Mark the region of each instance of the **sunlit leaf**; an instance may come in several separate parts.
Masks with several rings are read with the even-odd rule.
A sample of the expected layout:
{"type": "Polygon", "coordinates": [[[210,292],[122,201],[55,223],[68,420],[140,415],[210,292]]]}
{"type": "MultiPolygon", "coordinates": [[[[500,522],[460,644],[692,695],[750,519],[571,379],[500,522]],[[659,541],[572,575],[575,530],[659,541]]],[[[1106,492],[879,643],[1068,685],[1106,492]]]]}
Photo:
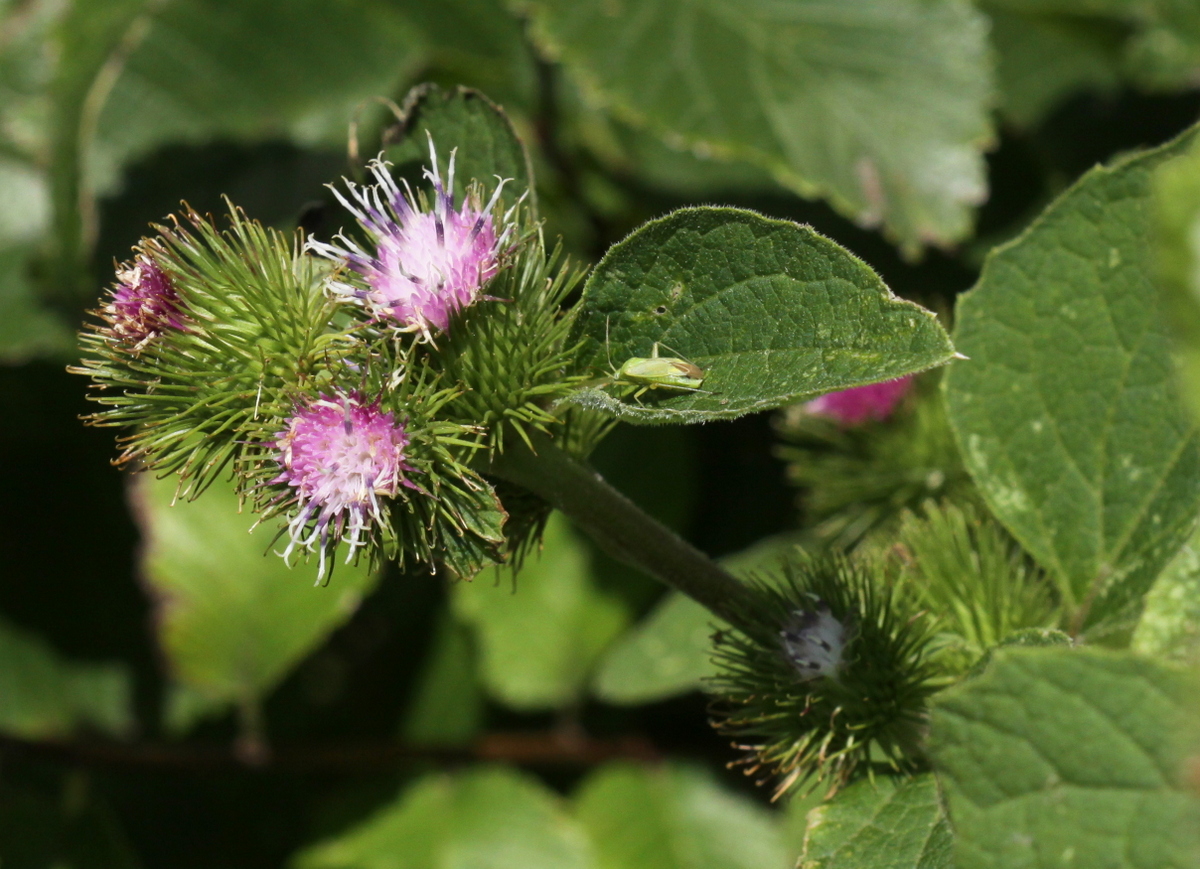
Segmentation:
{"type": "Polygon", "coordinates": [[[784,848],[777,819],[760,806],[718,785],[709,774],[696,768],[672,765],[652,768],[613,763],[592,773],[581,785],[575,797],[577,816],[591,835],[597,852],[597,869],[701,869],[788,869],[795,859],[784,848]]]}
{"type": "Polygon", "coordinates": [[[502,768],[479,768],[461,775],[433,774],[420,779],[394,801],[357,826],[339,836],[302,851],[290,865],[298,869],[476,869],[592,869],[591,849],[580,825],[565,812],[558,797],[529,776],[502,768]]]}
{"type": "Polygon", "coordinates": [[[176,488],[175,478],[156,480],[144,474],[136,480],[135,497],[144,537],[143,571],[156,602],[158,636],[175,678],[211,701],[250,702],[275,686],[300,659],[317,647],[328,634],[351,616],[378,578],[365,564],[336,566],[326,586],[314,586],[315,564],[290,568],[273,550],[274,529],[264,526],[248,534],[257,517],[239,510],[238,498],[226,482],[215,482],[198,500],[172,503],[176,488]]]}
{"type": "Polygon", "coordinates": [[[805,849],[797,869],[951,869],[952,831],[939,803],[937,783],[932,775],[924,774],[910,779],[877,778],[861,780],[838,794],[832,801],[809,811],[805,849]]]}
{"type": "Polygon", "coordinates": [[[1153,170],[1187,146],[1184,140],[1091,171],[1055,202],[1023,235],[990,254],[977,286],[959,300],[954,343],[969,359],[950,367],[944,382],[948,410],[966,463],[991,509],[1028,551],[1059,577],[1060,588],[1078,626],[1120,627],[1135,617],[1143,595],[1184,541],[1200,507],[1200,460],[1194,427],[1178,400],[1170,346],[1153,279],[1150,179],[1153,170]]]}
{"type": "Polygon", "coordinates": [[[482,574],[471,582],[459,582],[453,588],[453,607],[457,616],[473,628],[479,645],[481,676],[491,696],[516,709],[556,708],[577,699],[599,654],[629,619],[622,602],[597,588],[591,576],[587,550],[561,515],[555,513],[549,521],[540,552],[531,554],[513,582],[509,570],[482,574]]]}

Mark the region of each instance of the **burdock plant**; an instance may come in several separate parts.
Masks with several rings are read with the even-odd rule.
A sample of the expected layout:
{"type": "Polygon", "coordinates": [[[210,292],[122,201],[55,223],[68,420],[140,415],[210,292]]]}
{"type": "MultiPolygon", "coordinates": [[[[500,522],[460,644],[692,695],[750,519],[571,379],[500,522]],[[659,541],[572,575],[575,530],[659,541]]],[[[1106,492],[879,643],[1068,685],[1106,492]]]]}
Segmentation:
{"type": "Polygon", "coordinates": [[[809,779],[838,785],[879,762],[901,771],[919,765],[926,699],[935,686],[927,654],[930,621],[874,566],[840,559],[794,561],[782,585],[744,584],[631,503],[585,464],[588,454],[616,421],[700,422],[808,400],[850,388],[865,396],[838,425],[887,415],[907,390],[909,375],[952,358],[953,350],[932,314],[892,296],[867,266],[805,227],[733,209],[689,209],[648,224],[612,249],[588,278],[546,240],[532,202],[511,176],[459,178],[470,141],[451,141],[444,175],[431,136],[428,165],[416,186],[399,179],[382,157],[367,167],[372,183],[333,186],[348,223],[330,240],[266,229],[232,206],[223,224],[187,209],[141,242],[83,340],[86,355],[77,370],[92,377],[102,409],[91,422],[124,427],[122,461],[179,480],[179,493],[195,498],[220,474],[232,476],[245,502],[278,531],[276,551],[287,560],[315,558],[317,579],[328,581],[339,558],[424,566],[469,579],[489,564],[517,562],[535,541],[551,507],[563,510],[605,550],[688,594],[731,625],[715,647],[724,674],[715,684],[718,727],[733,738],[758,778],[776,780],[779,793],[809,779]],[[656,376],[648,362],[687,369],[687,380],[656,376]]]}

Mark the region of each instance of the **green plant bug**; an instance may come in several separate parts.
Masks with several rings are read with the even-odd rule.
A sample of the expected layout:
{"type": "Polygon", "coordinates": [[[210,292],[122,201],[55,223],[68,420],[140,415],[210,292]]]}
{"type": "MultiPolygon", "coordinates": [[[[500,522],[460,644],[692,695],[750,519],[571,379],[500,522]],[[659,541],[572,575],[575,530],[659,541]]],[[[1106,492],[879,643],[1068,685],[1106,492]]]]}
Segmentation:
{"type": "MultiPolygon", "coordinates": [[[[608,385],[622,384],[635,387],[632,397],[635,401],[651,389],[670,389],[694,392],[699,391],[706,375],[703,369],[683,358],[659,356],[660,342],[654,342],[650,357],[630,357],[618,368],[614,366],[610,355],[608,361],[612,373],[608,385]]],[[[605,339],[606,352],[609,346],[609,324],[606,319],[605,330],[605,339]]]]}
{"type": "Polygon", "coordinates": [[[623,382],[640,387],[632,394],[635,400],[651,389],[674,389],[686,391],[698,391],[705,377],[705,372],[694,364],[680,358],[659,356],[659,343],[653,345],[651,357],[632,357],[626,360],[616,372],[613,383],[623,382]]]}

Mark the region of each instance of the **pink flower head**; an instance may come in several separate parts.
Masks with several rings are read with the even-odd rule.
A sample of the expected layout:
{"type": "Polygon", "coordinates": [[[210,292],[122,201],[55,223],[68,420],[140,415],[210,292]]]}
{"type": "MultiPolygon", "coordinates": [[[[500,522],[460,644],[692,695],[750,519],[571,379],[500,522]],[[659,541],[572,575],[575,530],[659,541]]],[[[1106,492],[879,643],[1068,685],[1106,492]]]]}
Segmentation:
{"type": "Polygon", "coordinates": [[[185,328],[185,319],[182,310],[182,302],[170,279],[150,257],[140,254],[133,262],[124,264],[118,268],[116,275],[118,283],[103,311],[114,337],[137,353],[167,330],[181,330],[185,328]]]}
{"type": "Polygon", "coordinates": [[[402,192],[390,174],[387,163],[376,159],[369,167],[378,184],[363,188],[346,181],[352,202],[334,188],[334,195],[354,216],[375,243],[371,254],[343,235],[336,236],[342,247],[310,240],[307,247],[320,255],[344,263],[361,276],[368,289],[337,281],[330,282],[331,289],[360,303],[378,320],[395,324],[402,331],[419,331],[428,341],[435,330],[446,331],[453,314],[480,299],[482,289],[500,269],[513,228],[511,209],[498,220],[492,215],[507,179],[501,179],[489,202],[483,207],[470,195],[457,210],[454,203],[455,150],[451,154],[445,185],[439,174],[435,148],[430,137],[430,164],[423,172],[434,188],[432,211],[423,211],[406,181],[402,192]]]}
{"type": "Polygon", "coordinates": [[[827,394],[807,403],[804,408],[810,413],[831,418],[844,427],[855,427],[869,420],[880,421],[887,419],[912,386],[912,375],[880,383],[847,389],[827,394]]]}
{"type": "Polygon", "coordinates": [[[348,563],[362,544],[370,522],[378,527],[385,521],[378,496],[395,496],[401,484],[412,486],[403,475],[412,468],[403,460],[409,439],[402,424],[396,422],[393,414],[381,410],[378,402],[369,404],[358,394],[340,397],[323,396],[296,411],[274,445],[281,472],[271,483],[284,483],[293,488],[299,509],[288,525],[290,541],[283,555],[287,559],[298,544],[311,552],[315,546],[321,551],[318,578],[324,575],[326,550],[348,533],[350,544],[348,563]]]}

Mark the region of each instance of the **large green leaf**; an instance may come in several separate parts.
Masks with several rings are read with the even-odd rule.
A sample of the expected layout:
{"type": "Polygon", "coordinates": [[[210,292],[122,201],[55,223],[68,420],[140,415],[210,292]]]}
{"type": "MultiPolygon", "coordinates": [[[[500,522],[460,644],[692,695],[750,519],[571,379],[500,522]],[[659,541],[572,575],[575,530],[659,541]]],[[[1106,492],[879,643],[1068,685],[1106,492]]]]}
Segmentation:
{"type": "Polygon", "coordinates": [[[586,682],[598,655],[628,621],[628,613],[620,600],[596,587],[591,575],[587,549],[559,513],[550,516],[540,553],[532,553],[511,583],[509,571],[503,569],[477,577],[473,582],[460,582],[453,586],[453,608],[457,616],[473,628],[478,641],[481,677],[490,694],[510,707],[528,710],[554,708],[576,701],[586,682]]]}
{"type": "Polygon", "coordinates": [[[484,723],[484,702],[483,689],[476,671],[476,660],[468,628],[454,620],[449,611],[443,611],[438,620],[428,657],[421,670],[402,725],[401,735],[408,742],[419,745],[457,745],[469,743],[478,733],[484,723]]]}
{"type": "Polygon", "coordinates": [[[963,237],[969,230],[971,209],[985,194],[980,150],[991,140],[987,112],[990,87],[985,19],[967,4],[948,0],[756,0],[734,4],[709,0],[669,0],[635,5],[594,0],[532,0],[535,38],[579,80],[594,102],[676,144],[715,155],[757,161],[802,195],[827,197],[840,211],[865,224],[883,223],[910,251],[928,242],[943,243],[963,237]]]}
{"type": "Polygon", "coordinates": [[[0,620],[0,732],[32,739],[68,737],[80,729],[93,729],[112,735],[124,735],[132,728],[131,701],[131,681],[124,667],[113,664],[88,664],[66,660],[40,638],[0,620]]]}
{"type": "Polygon", "coordinates": [[[648,768],[624,764],[612,764],[593,772],[576,793],[576,814],[591,835],[597,852],[596,869],[784,869],[792,864],[793,856],[786,852],[777,819],[756,804],[719,786],[707,772],[684,766],[648,768]]]}
{"type": "Polygon", "coordinates": [[[866,264],[808,227],[733,208],[687,208],[648,223],[611,248],[587,280],[578,326],[592,370],[612,378],[629,357],[649,357],[659,342],[661,355],[682,357],[703,369],[705,376],[700,391],[654,389],[639,397],[627,385],[599,386],[581,391],[573,400],[635,422],[697,422],[741,416],[837,390],[891,379],[947,362],[955,351],[933,315],[916,305],[896,298],[866,264]]]}
{"type": "Polygon", "coordinates": [[[337,565],[326,587],[313,586],[316,569],[311,563],[291,569],[271,550],[275,531],[266,526],[249,533],[257,517],[240,511],[237,497],[228,483],[216,482],[197,500],[172,503],[176,488],[175,478],[157,480],[144,474],[136,480],[135,499],[143,533],[142,570],[156,601],[158,637],[176,679],[211,702],[251,702],[276,685],[288,670],[352,614],[378,577],[364,565],[337,565]]]}
{"type": "Polygon", "coordinates": [[[1194,676],[1131,655],[1079,649],[1006,649],[998,651],[986,673],[944,693],[934,704],[931,745],[935,766],[945,787],[956,838],[955,865],[960,869],[1021,869],[1075,867],[1094,869],[1183,869],[1195,866],[1200,852],[1200,799],[1183,785],[1184,727],[1194,727],[1194,676]]]}
{"type": "Polygon", "coordinates": [[[1054,572],[1077,626],[1113,628],[1133,616],[1157,574],[1181,546],[1200,507],[1200,461],[1194,428],[1177,400],[1168,336],[1157,302],[1150,248],[1150,180],[1152,171],[1183,148],[1186,140],[1091,171],[1055,202],[1023,235],[990,254],[977,286],[959,300],[955,344],[970,359],[951,367],[944,382],[949,413],[966,463],[993,512],[1038,560],[1054,572]]]}
{"type": "Polygon", "coordinates": [[[711,642],[715,618],[706,608],[679,592],[670,592],[646,618],[620,639],[602,659],[592,688],[596,696],[606,702],[621,705],[635,705],[697,690],[705,678],[716,674],[716,668],[710,660],[711,642]]]}
{"type": "Polygon", "coordinates": [[[528,113],[536,110],[539,84],[535,57],[525,33],[524,21],[512,13],[504,0],[409,0],[397,6],[404,16],[422,31],[432,57],[437,80],[469,83],[483,90],[493,99],[512,110],[522,109],[528,113]]]}
{"type": "Polygon", "coordinates": [[[437,146],[441,176],[446,178],[450,150],[456,149],[456,186],[460,191],[472,178],[482,184],[486,195],[490,196],[499,179],[509,179],[501,198],[509,207],[526,192],[530,207],[535,207],[533,175],[528,153],[503,110],[478,91],[462,87],[446,91],[431,83],[413,88],[403,106],[404,120],[388,134],[398,142],[385,149],[386,157],[396,165],[396,174],[415,182],[420,180],[421,170],[429,164],[429,138],[437,146]]]}
{"type": "Polygon", "coordinates": [[[115,0],[98,4],[70,4],[57,25],[54,37],[55,71],[48,89],[49,99],[47,133],[48,153],[40,157],[50,167],[49,182],[53,212],[53,234],[51,248],[52,292],[76,302],[88,289],[83,267],[95,229],[94,187],[85,176],[84,162],[94,139],[98,114],[111,90],[113,73],[118,73],[127,53],[144,32],[151,9],[159,5],[151,0],[115,0]]]}
{"type": "Polygon", "coordinates": [[[797,869],[949,869],[951,865],[952,833],[939,801],[937,783],[932,775],[925,774],[911,779],[875,778],[860,781],[838,794],[835,799],[810,811],[804,852],[797,869]]]}
{"type": "Polygon", "coordinates": [[[480,768],[458,776],[435,774],[419,780],[398,799],[367,820],[338,837],[309,847],[292,861],[293,869],[593,869],[590,845],[579,824],[565,813],[557,796],[528,776],[500,768],[480,768]]]}

